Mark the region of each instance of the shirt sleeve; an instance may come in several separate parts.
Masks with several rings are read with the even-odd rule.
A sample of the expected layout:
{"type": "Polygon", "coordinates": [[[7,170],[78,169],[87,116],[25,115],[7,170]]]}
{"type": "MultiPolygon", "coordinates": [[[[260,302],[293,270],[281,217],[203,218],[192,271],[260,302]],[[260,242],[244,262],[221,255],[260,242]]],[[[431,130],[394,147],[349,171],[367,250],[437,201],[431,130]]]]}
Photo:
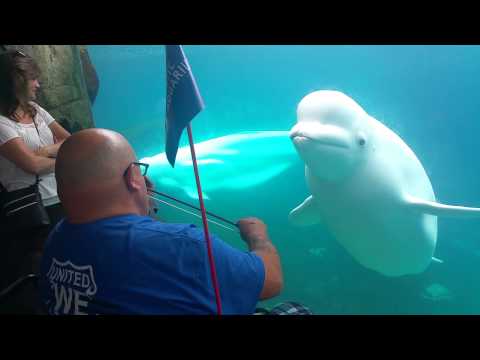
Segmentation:
{"type": "Polygon", "coordinates": [[[18,132],[13,124],[10,124],[10,120],[7,119],[1,116],[0,121],[0,145],[4,144],[12,139],[20,136],[18,132]]]}
{"type": "Polygon", "coordinates": [[[238,250],[214,235],[211,238],[212,244],[212,251],[214,256],[222,303],[225,314],[253,314],[257,303],[260,299],[260,294],[264,286],[265,272],[263,261],[258,255],[253,252],[238,250]]]}
{"type": "Polygon", "coordinates": [[[54,123],[55,119],[44,109],[40,106],[41,105],[36,104],[36,109],[37,107],[38,114],[45,122],[48,127],[53,121],[54,123]]]}

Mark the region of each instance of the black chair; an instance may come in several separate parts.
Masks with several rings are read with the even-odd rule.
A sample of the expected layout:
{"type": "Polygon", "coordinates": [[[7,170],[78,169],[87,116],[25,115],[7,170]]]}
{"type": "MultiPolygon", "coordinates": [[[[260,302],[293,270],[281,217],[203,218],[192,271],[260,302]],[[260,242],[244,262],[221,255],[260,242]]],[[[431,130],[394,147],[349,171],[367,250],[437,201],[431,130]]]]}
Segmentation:
{"type": "Polygon", "coordinates": [[[4,289],[0,291],[0,314],[36,314],[34,315],[46,314],[41,304],[39,296],[38,285],[39,276],[35,274],[28,274],[18,279],[4,289]]]}

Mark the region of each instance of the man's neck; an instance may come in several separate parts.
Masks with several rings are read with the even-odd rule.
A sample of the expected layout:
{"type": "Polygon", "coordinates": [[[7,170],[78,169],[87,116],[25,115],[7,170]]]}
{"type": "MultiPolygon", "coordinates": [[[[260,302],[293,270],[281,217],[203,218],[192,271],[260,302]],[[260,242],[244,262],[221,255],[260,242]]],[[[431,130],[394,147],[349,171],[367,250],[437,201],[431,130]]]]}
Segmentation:
{"type": "Polygon", "coordinates": [[[119,207],[113,207],[106,209],[101,209],[92,207],[87,210],[76,209],[73,211],[66,211],[67,215],[67,219],[69,223],[76,224],[82,224],[123,215],[142,215],[138,209],[132,206],[123,206],[119,207]]]}
{"type": "Polygon", "coordinates": [[[75,224],[77,225],[91,223],[97,221],[109,219],[119,216],[134,215],[138,215],[140,214],[126,213],[120,213],[118,214],[114,214],[106,216],[91,217],[85,218],[81,218],[75,217],[77,218],[72,218],[68,216],[66,216],[67,221],[71,224],[75,224]]]}

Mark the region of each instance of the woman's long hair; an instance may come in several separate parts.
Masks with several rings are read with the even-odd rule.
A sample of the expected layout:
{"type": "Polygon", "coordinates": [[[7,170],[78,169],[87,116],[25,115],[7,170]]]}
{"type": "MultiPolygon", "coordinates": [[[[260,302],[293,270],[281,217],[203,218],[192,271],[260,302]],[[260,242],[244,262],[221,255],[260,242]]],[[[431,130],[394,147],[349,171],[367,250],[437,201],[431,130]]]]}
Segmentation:
{"type": "Polygon", "coordinates": [[[13,120],[18,121],[15,115],[15,111],[19,108],[30,115],[33,119],[36,114],[36,109],[29,103],[30,99],[28,81],[38,79],[40,73],[40,69],[34,60],[30,57],[18,51],[8,51],[0,54],[0,114],[13,120]]]}

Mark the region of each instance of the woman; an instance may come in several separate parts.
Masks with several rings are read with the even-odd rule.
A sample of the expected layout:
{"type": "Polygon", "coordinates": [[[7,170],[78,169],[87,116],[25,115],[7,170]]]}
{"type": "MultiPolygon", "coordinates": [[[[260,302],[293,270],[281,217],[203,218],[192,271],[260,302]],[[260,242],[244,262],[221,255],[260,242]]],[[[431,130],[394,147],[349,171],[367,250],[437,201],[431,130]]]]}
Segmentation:
{"type": "Polygon", "coordinates": [[[25,188],[35,183],[37,174],[40,180],[39,189],[43,202],[50,218],[50,226],[33,230],[28,230],[12,233],[4,229],[0,242],[0,255],[3,259],[0,269],[0,284],[4,286],[22,275],[36,271],[37,262],[41,253],[44,242],[50,230],[64,215],[59,201],[54,171],[56,154],[61,144],[70,134],[46,111],[34,102],[37,90],[40,86],[38,79],[40,74],[39,67],[32,58],[18,51],[11,51],[0,54],[0,183],[6,191],[10,191],[25,188]]]}

